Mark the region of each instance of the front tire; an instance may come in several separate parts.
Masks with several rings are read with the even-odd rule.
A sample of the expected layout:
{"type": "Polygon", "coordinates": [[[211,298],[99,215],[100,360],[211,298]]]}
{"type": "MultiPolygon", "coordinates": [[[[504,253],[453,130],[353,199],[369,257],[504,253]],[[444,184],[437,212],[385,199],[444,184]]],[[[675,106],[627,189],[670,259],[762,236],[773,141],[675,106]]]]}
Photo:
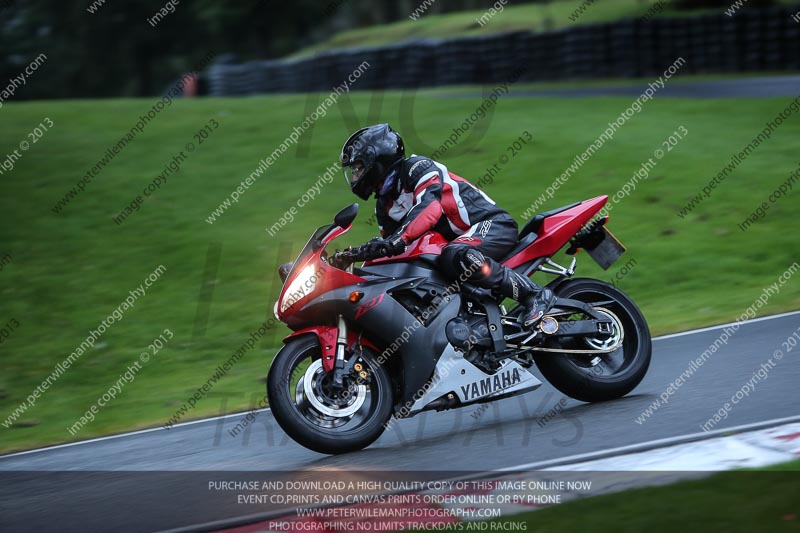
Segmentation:
{"type": "MultiPolygon", "coordinates": [[[[574,299],[611,311],[619,321],[623,336],[623,345],[611,353],[594,355],[581,355],[540,352],[534,355],[534,361],[544,376],[555,388],[574,399],[586,402],[599,402],[620,398],[632,391],[643,379],[650,364],[652,349],[651,335],[645,319],[638,307],[624,292],[609,284],[594,279],[576,279],[563,282],[554,289],[558,297],[574,299]]],[[[563,348],[601,348],[603,340],[565,338],[559,346],[563,348]]]]}
{"type": "Polygon", "coordinates": [[[377,363],[377,357],[366,348],[356,356],[367,370],[370,378],[367,383],[352,383],[345,393],[337,392],[330,386],[330,377],[322,368],[318,339],[310,335],[291,340],[279,351],[272,363],[267,379],[267,395],[270,407],[277,422],[291,438],[304,447],[323,454],[340,454],[363,449],[379,438],[392,414],[393,399],[392,386],[387,369],[377,363]]]}

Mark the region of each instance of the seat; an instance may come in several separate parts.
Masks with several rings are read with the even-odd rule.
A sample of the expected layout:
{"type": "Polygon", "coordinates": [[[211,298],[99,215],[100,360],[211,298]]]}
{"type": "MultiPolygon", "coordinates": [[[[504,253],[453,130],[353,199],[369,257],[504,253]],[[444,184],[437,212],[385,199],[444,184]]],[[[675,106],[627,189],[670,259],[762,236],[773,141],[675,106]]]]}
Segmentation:
{"type": "Polygon", "coordinates": [[[571,204],[538,214],[528,221],[519,232],[518,240],[522,242],[527,235],[538,232],[544,219],[550,216],[557,214],[574,207],[580,204],[580,202],[576,202],[571,204]]]}
{"type": "Polygon", "coordinates": [[[512,257],[520,252],[536,240],[539,236],[535,233],[529,233],[519,240],[518,244],[503,257],[499,262],[502,263],[506,261],[512,257]]]}

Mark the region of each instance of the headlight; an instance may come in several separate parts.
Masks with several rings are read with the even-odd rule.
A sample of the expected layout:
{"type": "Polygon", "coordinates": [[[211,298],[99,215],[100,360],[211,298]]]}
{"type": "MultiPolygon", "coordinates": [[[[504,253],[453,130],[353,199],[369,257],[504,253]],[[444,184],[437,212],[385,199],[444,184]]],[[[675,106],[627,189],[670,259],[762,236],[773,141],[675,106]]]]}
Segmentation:
{"type": "Polygon", "coordinates": [[[280,302],[280,314],[284,313],[287,309],[303,298],[310,294],[316,287],[318,277],[315,272],[313,265],[309,265],[302,270],[287,288],[280,302]]]}

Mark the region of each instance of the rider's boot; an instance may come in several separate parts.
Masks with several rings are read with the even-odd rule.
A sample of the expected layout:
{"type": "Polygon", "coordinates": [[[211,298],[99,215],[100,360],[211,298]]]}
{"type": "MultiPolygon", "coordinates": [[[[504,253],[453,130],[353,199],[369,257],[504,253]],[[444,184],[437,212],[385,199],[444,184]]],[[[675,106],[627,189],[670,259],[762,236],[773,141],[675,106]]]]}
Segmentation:
{"type": "Polygon", "coordinates": [[[504,266],[502,280],[500,284],[500,291],[503,296],[515,300],[525,307],[518,320],[527,328],[536,325],[550,308],[554,305],[556,298],[553,292],[548,288],[539,286],[528,278],[519,274],[504,266]]]}

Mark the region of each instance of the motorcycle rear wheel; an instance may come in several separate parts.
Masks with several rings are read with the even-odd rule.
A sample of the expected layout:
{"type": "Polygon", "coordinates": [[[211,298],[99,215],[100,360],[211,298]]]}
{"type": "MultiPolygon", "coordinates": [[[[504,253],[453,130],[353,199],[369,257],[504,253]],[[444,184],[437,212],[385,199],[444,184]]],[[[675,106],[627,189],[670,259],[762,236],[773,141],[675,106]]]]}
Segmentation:
{"type": "MultiPolygon", "coordinates": [[[[623,334],[623,345],[610,353],[591,355],[540,352],[534,355],[534,361],[546,379],[557,389],[572,398],[586,402],[608,401],[622,397],[630,392],[642,381],[650,364],[652,349],[651,335],[645,319],[638,307],[626,294],[612,285],[598,280],[585,278],[567,280],[553,289],[559,297],[579,300],[610,311],[615,315],[612,319],[615,335],[623,334]]],[[[612,347],[615,343],[607,339],[563,338],[559,342],[560,348],[577,349],[612,347]]]]}
{"type": "Polygon", "coordinates": [[[365,348],[357,357],[369,376],[368,382],[350,382],[345,391],[338,391],[331,386],[331,374],[326,373],[322,367],[320,348],[316,338],[309,335],[292,340],[279,351],[272,363],[267,378],[267,395],[270,407],[277,422],[292,439],[306,448],[325,454],[340,454],[363,449],[379,438],[392,414],[393,400],[392,385],[387,369],[377,363],[377,356],[365,348]]]}

